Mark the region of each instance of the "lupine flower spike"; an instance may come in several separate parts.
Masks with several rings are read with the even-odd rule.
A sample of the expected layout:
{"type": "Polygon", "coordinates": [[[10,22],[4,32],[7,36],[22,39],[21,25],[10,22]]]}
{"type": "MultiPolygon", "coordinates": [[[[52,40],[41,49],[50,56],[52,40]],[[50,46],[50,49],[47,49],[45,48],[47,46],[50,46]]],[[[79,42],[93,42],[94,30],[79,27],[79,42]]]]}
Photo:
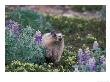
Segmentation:
{"type": "Polygon", "coordinates": [[[16,36],[17,38],[19,36],[20,30],[20,24],[19,24],[16,22],[12,20],[7,20],[5,23],[5,27],[9,29],[11,30],[9,31],[12,31],[16,36]]]}
{"type": "Polygon", "coordinates": [[[42,35],[40,31],[38,31],[40,30],[36,31],[34,38],[36,44],[39,45],[42,43],[42,35]]]}
{"type": "Polygon", "coordinates": [[[94,51],[95,50],[99,49],[99,43],[96,41],[94,41],[93,46],[94,51]]]}
{"type": "Polygon", "coordinates": [[[95,71],[96,69],[96,61],[94,57],[93,57],[89,59],[87,63],[88,64],[86,64],[89,69],[89,71],[95,71]]]}

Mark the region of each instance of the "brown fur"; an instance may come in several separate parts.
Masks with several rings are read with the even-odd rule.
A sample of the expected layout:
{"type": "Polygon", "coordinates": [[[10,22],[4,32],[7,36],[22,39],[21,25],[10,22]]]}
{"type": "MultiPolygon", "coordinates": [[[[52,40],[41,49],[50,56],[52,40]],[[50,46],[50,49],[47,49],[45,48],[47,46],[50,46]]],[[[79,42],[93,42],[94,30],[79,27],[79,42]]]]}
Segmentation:
{"type": "Polygon", "coordinates": [[[46,33],[45,35],[44,33],[42,40],[44,45],[46,49],[46,58],[49,58],[47,59],[54,63],[56,63],[60,61],[61,56],[63,52],[64,46],[64,41],[63,36],[61,41],[58,40],[58,36],[56,33],[56,36],[52,36],[52,34],[50,33],[46,33]]]}

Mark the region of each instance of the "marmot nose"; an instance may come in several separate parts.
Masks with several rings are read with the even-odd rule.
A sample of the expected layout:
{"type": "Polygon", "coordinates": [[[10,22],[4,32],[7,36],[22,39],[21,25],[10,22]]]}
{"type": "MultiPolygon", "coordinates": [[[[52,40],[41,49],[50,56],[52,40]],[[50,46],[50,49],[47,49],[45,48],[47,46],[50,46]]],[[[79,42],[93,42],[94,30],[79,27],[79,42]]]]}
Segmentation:
{"type": "Polygon", "coordinates": [[[63,40],[61,39],[63,38],[59,38],[59,41],[63,40]]]}

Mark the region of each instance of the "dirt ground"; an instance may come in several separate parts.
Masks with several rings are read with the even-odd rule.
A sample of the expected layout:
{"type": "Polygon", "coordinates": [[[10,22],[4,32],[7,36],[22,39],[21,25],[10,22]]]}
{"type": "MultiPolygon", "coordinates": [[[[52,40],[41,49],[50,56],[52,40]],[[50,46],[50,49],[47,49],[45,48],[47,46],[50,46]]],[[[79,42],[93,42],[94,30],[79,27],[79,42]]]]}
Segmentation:
{"type": "Polygon", "coordinates": [[[26,6],[25,7],[34,11],[38,11],[39,12],[51,15],[64,16],[78,16],[92,18],[99,18],[99,12],[98,11],[96,12],[86,12],[88,11],[84,12],[78,12],[73,10],[75,9],[72,9],[68,6],[57,6],[59,5],[55,6],[51,5],[41,6],[43,5],[39,6],[28,6],[30,5],[26,6]]]}

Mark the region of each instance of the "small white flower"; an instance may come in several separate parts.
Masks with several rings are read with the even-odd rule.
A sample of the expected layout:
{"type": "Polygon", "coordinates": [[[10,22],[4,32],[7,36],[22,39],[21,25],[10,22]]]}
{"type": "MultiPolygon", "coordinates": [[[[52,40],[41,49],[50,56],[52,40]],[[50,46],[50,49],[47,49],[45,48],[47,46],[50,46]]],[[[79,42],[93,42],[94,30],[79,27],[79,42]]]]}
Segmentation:
{"type": "Polygon", "coordinates": [[[74,67],[74,72],[79,72],[78,67],[80,66],[77,65],[72,66],[74,67]]]}
{"type": "Polygon", "coordinates": [[[89,47],[85,49],[85,53],[91,54],[90,53],[89,47]]]}
{"type": "Polygon", "coordinates": [[[83,52],[84,51],[80,48],[78,52],[78,54],[82,54],[83,52]]]}
{"type": "Polygon", "coordinates": [[[37,32],[36,30],[36,35],[39,36],[41,36],[41,32],[38,30],[37,32]]]}
{"type": "Polygon", "coordinates": [[[94,41],[93,45],[93,49],[96,50],[99,48],[99,43],[96,41],[94,41]]]}
{"type": "Polygon", "coordinates": [[[74,72],[79,72],[78,68],[75,68],[74,72]]]}

